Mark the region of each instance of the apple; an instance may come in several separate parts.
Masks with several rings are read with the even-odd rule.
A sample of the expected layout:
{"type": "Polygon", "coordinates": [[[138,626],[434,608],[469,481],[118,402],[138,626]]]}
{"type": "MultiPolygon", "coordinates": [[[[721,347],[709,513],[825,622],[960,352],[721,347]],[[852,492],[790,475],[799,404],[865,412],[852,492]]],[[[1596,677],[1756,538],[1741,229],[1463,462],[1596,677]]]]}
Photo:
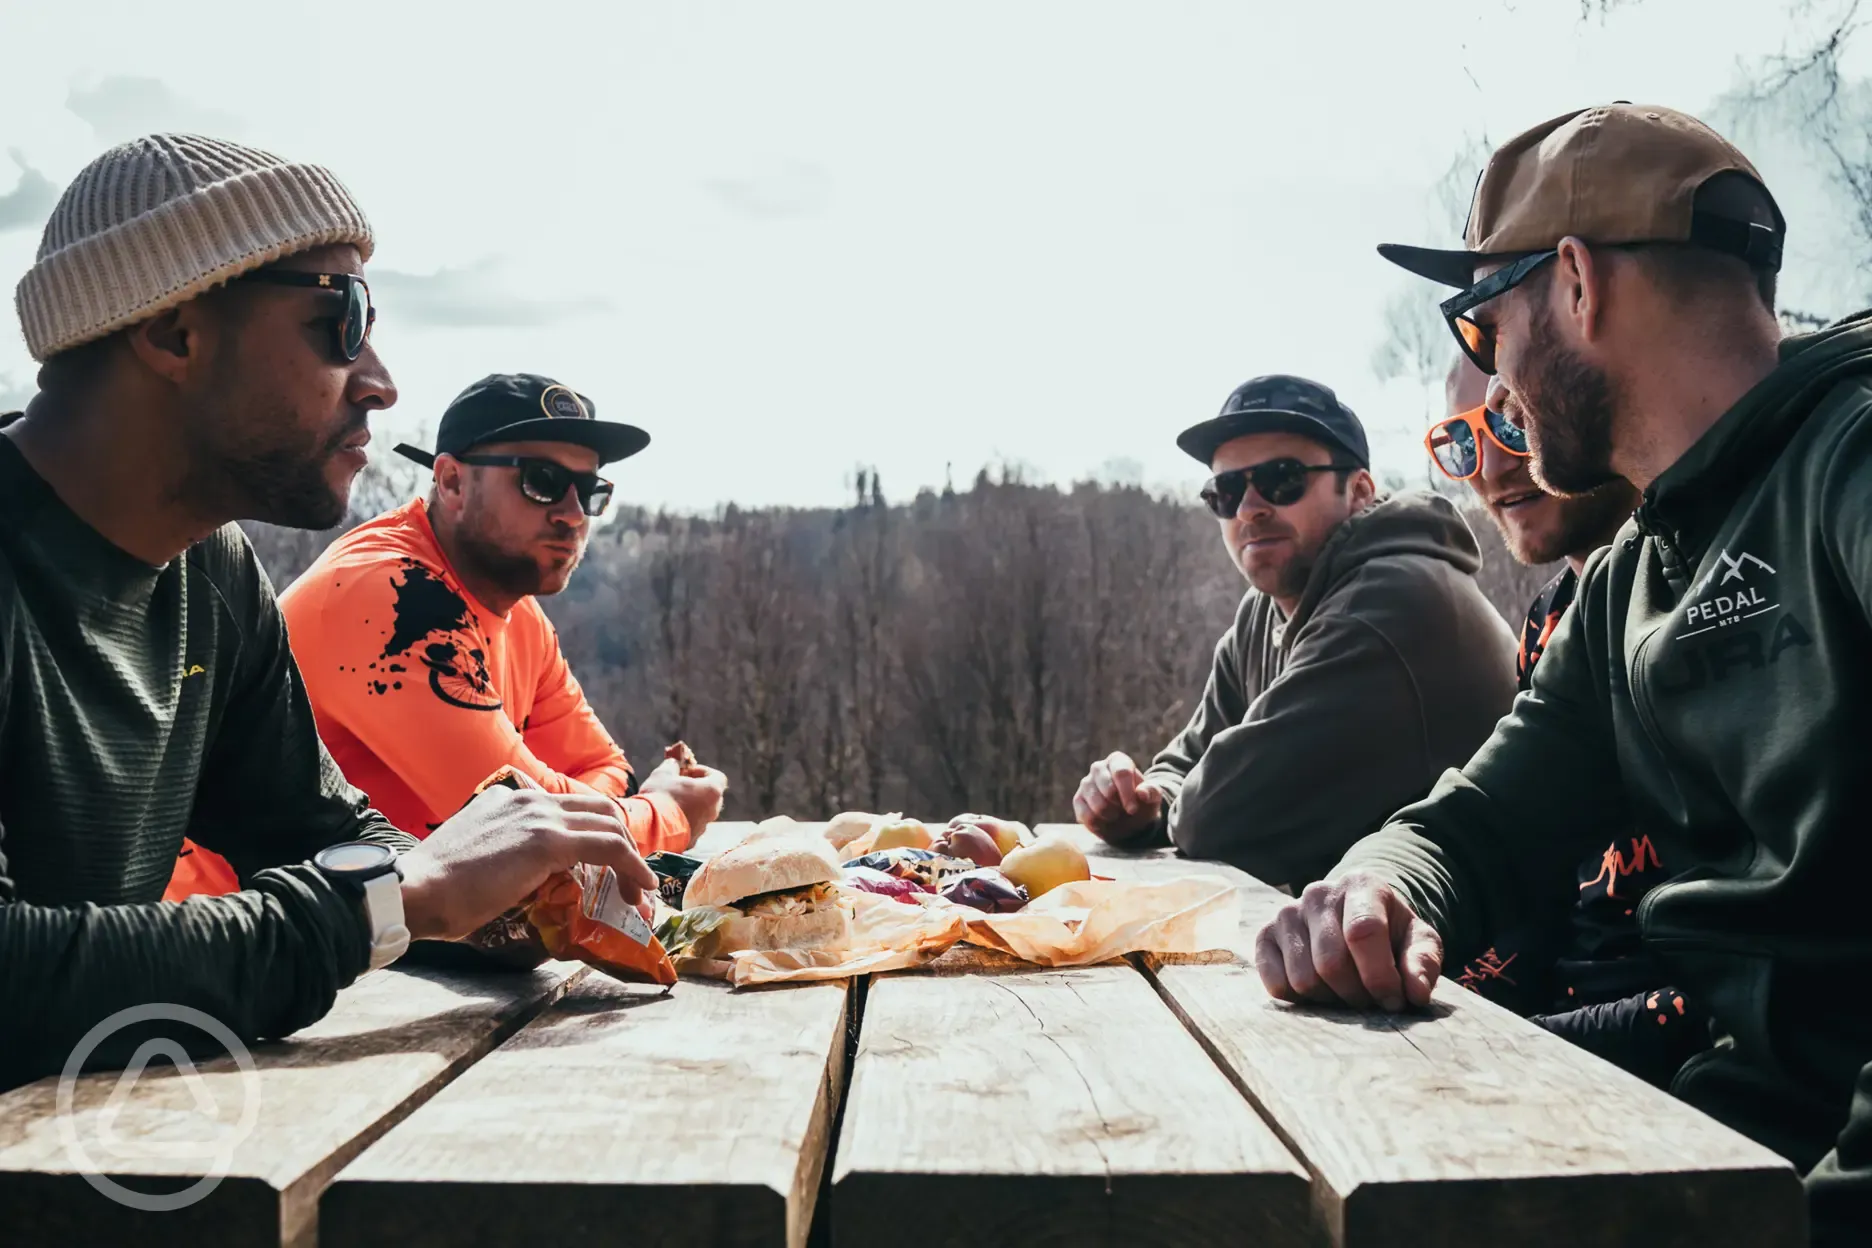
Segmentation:
{"type": "Polygon", "coordinates": [[[972,861],[979,867],[991,867],[1000,865],[1004,855],[994,838],[982,828],[967,824],[952,824],[933,845],[934,852],[972,861]]]}
{"type": "Polygon", "coordinates": [[[904,819],[886,824],[878,829],[872,848],[873,852],[896,848],[910,848],[929,850],[933,842],[933,838],[926,826],[919,821],[908,819],[904,819]]]}
{"type": "Polygon", "coordinates": [[[962,814],[951,821],[951,827],[962,824],[973,825],[988,833],[995,841],[1003,857],[1027,843],[1028,831],[1024,825],[1014,821],[976,814],[962,814]]]}
{"type": "Polygon", "coordinates": [[[1089,865],[1083,853],[1068,841],[1054,837],[1048,837],[1032,845],[1019,848],[1005,857],[1001,865],[1002,872],[1013,882],[1026,888],[1031,899],[1036,899],[1062,884],[1090,879],[1089,865]]]}

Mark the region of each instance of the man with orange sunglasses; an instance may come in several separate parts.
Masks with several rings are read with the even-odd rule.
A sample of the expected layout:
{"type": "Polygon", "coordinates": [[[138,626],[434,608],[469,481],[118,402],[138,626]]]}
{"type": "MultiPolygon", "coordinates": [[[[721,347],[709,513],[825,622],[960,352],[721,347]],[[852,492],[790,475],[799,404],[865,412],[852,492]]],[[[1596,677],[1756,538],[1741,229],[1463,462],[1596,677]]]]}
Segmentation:
{"type": "MultiPolygon", "coordinates": [[[[1456,973],[1458,982],[1658,1086],[1666,1086],[1684,1062],[1708,1043],[1700,1012],[1667,982],[1669,976],[1643,948],[1634,912],[1646,893],[1667,875],[1650,837],[1624,835],[1583,860],[1578,871],[1578,899],[1562,921],[1525,922],[1503,929],[1456,973]]],[[[1523,627],[1517,676],[1524,691],[1554,629],[1571,604],[1587,557],[1610,542],[1638,505],[1639,493],[1621,478],[1579,497],[1563,498],[1541,491],[1532,479],[1526,433],[1484,403],[1490,379],[1460,354],[1449,372],[1446,389],[1452,415],[1434,424],[1426,436],[1426,448],[1446,476],[1469,484],[1496,524],[1516,561],[1529,566],[1565,561],[1536,597],[1523,627]]]]}

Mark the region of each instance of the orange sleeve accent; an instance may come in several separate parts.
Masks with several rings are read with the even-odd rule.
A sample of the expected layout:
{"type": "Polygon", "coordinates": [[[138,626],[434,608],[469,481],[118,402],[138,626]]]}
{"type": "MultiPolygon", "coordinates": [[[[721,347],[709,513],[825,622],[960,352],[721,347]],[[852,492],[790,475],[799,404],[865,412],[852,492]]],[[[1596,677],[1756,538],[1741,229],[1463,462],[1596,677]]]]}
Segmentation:
{"type": "Polygon", "coordinates": [[[527,747],[559,771],[604,794],[620,798],[629,792],[633,773],[626,756],[592,710],[561,651],[555,630],[537,603],[530,600],[517,607],[509,630],[530,632],[523,642],[539,654],[540,677],[522,735],[527,747]]]}
{"type": "Polygon", "coordinates": [[[658,852],[680,852],[691,846],[691,830],[681,810],[672,798],[661,792],[622,799],[618,802],[628,828],[641,854],[646,855],[658,852]]]}
{"type": "Polygon", "coordinates": [[[220,895],[240,891],[240,883],[230,864],[221,856],[196,844],[185,836],[172,877],[163,894],[163,901],[180,901],[195,895],[220,895]]]}

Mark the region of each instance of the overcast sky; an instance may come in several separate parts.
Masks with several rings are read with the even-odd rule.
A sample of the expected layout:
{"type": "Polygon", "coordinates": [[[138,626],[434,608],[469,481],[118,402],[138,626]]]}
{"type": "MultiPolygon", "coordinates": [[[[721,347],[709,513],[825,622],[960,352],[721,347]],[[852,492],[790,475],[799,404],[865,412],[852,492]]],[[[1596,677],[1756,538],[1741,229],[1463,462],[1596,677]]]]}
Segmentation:
{"type": "MultiPolygon", "coordinates": [[[[1371,368],[1387,299],[1409,282],[1372,253],[1378,241],[1446,241],[1429,190],[1459,149],[1615,97],[1705,111],[1737,81],[1739,68],[1783,46],[1785,0],[1653,0],[1583,21],[1577,0],[1381,0],[1312,4],[1253,0],[882,3],[375,3],[349,11],[247,3],[0,0],[0,230],[0,281],[9,291],[31,260],[57,190],[106,145],[163,128],[207,132],[330,166],[352,188],[377,228],[378,345],[402,389],[373,450],[428,434],[450,397],[485,372],[526,370],[554,375],[655,436],[649,452],[615,470],[622,498],[679,507],[841,501],[854,463],[875,463],[893,499],[1006,458],[1058,483],[1100,472],[1183,486],[1203,475],[1171,441],[1249,375],[1296,371],[1333,385],[1368,423],[1381,469],[1420,480],[1424,392],[1408,381],[1379,384],[1371,368]]],[[[1754,151],[1791,220],[1790,300],[1844,312],[1828,250],[1839,235],[1818,179],[1764,138],[1754,151]]],[[[29,393],[33,367],[12,319],[0,337],[0,401],[29,393]]]]}

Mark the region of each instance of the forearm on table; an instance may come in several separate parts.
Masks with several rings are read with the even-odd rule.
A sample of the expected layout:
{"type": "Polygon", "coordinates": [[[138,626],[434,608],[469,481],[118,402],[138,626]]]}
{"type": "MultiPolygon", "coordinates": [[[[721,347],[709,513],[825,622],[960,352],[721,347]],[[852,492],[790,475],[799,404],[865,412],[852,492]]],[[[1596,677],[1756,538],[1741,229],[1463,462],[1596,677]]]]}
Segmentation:
{"type": "MultiPolygon", "coordinates": [[[[0,1019],[0,1082],[15,1083],[57,1071],[92,1026],[129,1007],[156,1004],[196,1009],[219,1021],[244,1042],[287,1035],[324,1015],[338,990],[352,982],[368,965],[369,948],[362,908],[309,866],[291,866],[258,872],[243,892],[176,903],[51,907],[19,903],[0,906],[0,1019]]],[[[100,1045],[87,1064],[105,1067],[121,1065],[144,1039],[167,1033],[154,1023],[119,1031],[100,1045]]],[[[201,1028],[178,1026],[174,1038],[193,1052],[207,1041],[201,1028]]]]}

